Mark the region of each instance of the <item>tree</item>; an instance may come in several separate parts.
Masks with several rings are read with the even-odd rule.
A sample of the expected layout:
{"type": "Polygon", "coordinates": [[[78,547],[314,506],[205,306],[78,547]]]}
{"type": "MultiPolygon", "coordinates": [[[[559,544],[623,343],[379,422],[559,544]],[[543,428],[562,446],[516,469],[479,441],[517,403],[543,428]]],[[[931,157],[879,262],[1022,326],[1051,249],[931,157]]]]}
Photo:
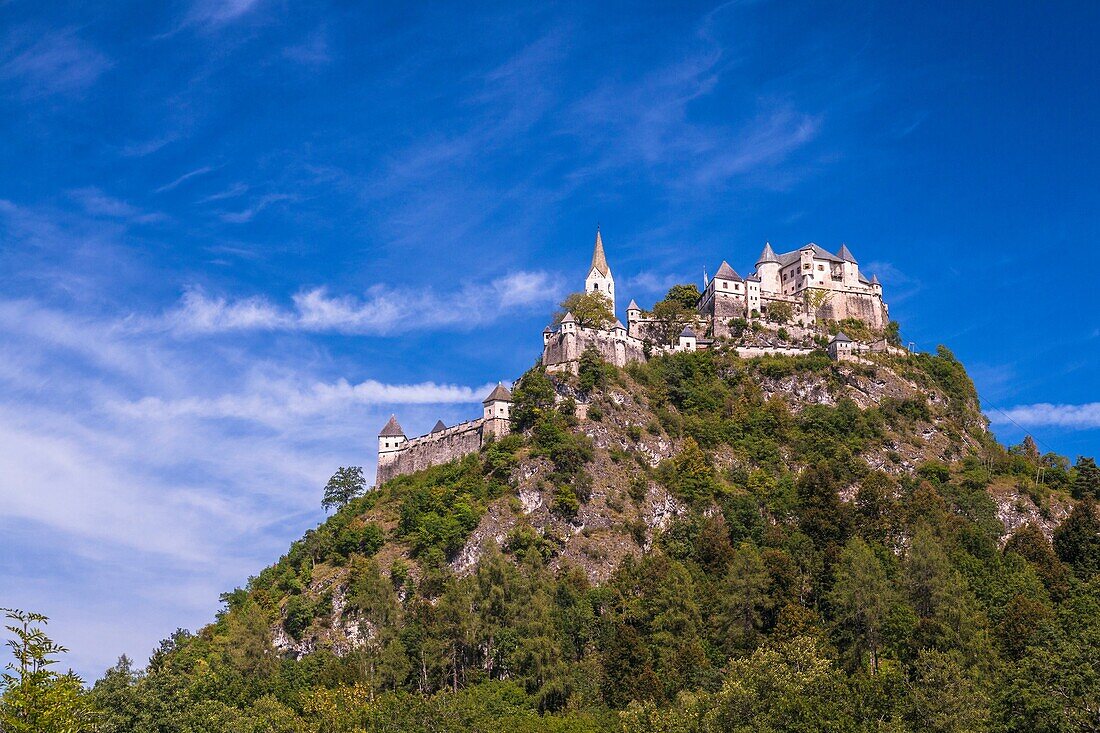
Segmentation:
{"type": "Polygon", "coordinates": [[[588,393],[597,388],[602,388],[606,385],[608,378],[608,365],[595,347],[590,345],[583,350],[580,356],[578,367],[578,388],[583,393],[588,393]]]}
{"type": "Polygon", "coordinates": [[[14,660],[8,664],[4,673],[0,674],[0,731],[7,733],[79,733],[90,729],[95,719],[95,714],[83,689],[82,680],[71,672],[61,675],[49,668],[58,662],[56,656],[69,651],[52,641],[38,624],[45,624],[49,620],[44,615],[3,608],[6,618],[11,622],[5,627],[13,636],[6,643],[14,660]]]}
{"type": "Polygon", "coordinates": [[[341,508],[346,505],[354,498],[362,494],[365,489],[365,480],[362,467],[340,467],[330,479],[326,485],[322,505],[327,510],[334,507],[341,508]]]}
{"type": "Polygon", "coordinates": [[[666,296],[662,302],[674,303],[689,311],[694,311],[696,305],[701,295],[698,287],[694,284],[679,284],[671,287],[666,296]]]}
{"type": "Polygon", "coordinates": [[[1072,489],[1072,495],[1078,499],[1090,496],[1095,499],[1100,499],[1100,469],[1093,458],[1080,456],[1075,464],[1076,474],[1072,489]]]}
{"type": "Polygon", "coordinates": [[[1062,560],[1070,565],[1082,580],[1089,580],[1100,572],[1100,522],[1097,518],[1096,501],[1090,496],[1086,496],[1076,504],[1070,515],[1054,533],[1053,544],[1055,551],[1062,560]]]}
{"type": "Polygon", "coordinates": [[[818,310],[828,304],[831,299],[832,295],[830,291],[823,289],[811,288],[804,291],[804,300],[807,312],[811,314],[817,314],[818,310]]]}
{"type": "Polygon", "coordinates": [[[719,610],[717,616],[719,637],[728,643],[727,651],[751,650],[755,645],[757,635],[763,626],[765,617],[774,607],[774,602],[769,594],[771,580],[760,554],[752,543],[744,542],[734,553],[727,573],[718,590],[719,610]]]}
{"type": "Polygon", "coordinates": [[[878,672],[880,653],[883,643],[883,631],[892,606],[896,599],[896,594],[886,575],[884,568],[870,547],[860,537],[853,537],[844,548],[836,567],[836,581],[827,598],[834,609],[836,628],[850,643],[856,659],[861,664],[866,653],[872,675],[878,672]]]}
{"type": "Polygon", "coordinates": [[[559,308],[554,320],[555,324],[560,323],[567,313],[571,313],[580,327],[596,329],[607,329],[615,323],[616,318],[612,308],[611,302],[607,296],[597,291],[572,293],[560,303],[559,308]]]}
{"type": "Polygon", "coordinates": [[[794,316],[793,308],[789,303],[782,301],[771,301],[767,307],[767,319],[775,323],[787,323],[792,321],[794,316]]]}
{"type": "Polygon", "coordinates": [[[900,324],[896,321],[891,321],[887,323],[885,330],[885,337],[888,344],[895,346],[901,346],[902,341],[900,333],[900,324]]]}

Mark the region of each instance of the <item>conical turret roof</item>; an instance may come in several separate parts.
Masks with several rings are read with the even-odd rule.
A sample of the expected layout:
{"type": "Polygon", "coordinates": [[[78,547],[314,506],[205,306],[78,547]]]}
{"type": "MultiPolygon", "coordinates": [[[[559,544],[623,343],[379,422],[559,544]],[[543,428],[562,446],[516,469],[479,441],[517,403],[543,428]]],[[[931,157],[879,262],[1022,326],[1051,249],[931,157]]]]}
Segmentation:
{"type": "Polygon", "coordinates": [[[843,331],[839,332],[833,337],[832,342],[853,342],[843,331]]]}
{"type": "Polygon", "coordinates": [[[769,242],[767,242],[756,264],[758,265],[767,262],[779,262],[778,258],[769,242]]]}
{"type": "Polygon", "coordinates": [[[483,402],[483,404],[496,401],[502,401],[511,402],[513,398],[511,392],[499,381],[497,385],[483,402]]]}
{"type": "Polygon", "coordinates": [[[841,260],[855,264],[858,264],[854,257],[849,250],[846,245],[847,244],[843,244],[837,253],[837,255],[841,260]]]}
{"type": "Polygon", "coordinates": [[[875,275],[872,275],[871,284],[874,285],[881,285],[876,273],[875,275]]]}
{"type": "Polygon", "coordinates": [[[395,415],[391,414],[389,419],[379,434],[379,437],[404,437],[405,433],[397,421],[395,415]]]}
{"type": "Polygon", "coordinates": [[[696,335],[690,326],[686,326],[683,330],[680,335],[681,338],[687,337],[688,338],[696,338],[696,335]]]}
{"type": "Polygon", "coordinates": [[[599,228],[597,228],[593,254],[592,258],[591,269],[595,269],[602,275],[607,276],[611,273],[607,262],[601,235],[599,228]]]}
{"type": "Polygon", "coordinates": [[[432,427],[431,433],[437,433],[445,430],[447,426],[445,424],[442,420],[437,420],[437,422],[433,428],[432,427]]]}
{"type": "Polygon", "coordinates": [[[632,299],[627,307],[628,311],[632,310],[636,310],[640,311],[643,310],[639,307],[634,299],[632,299]]]}

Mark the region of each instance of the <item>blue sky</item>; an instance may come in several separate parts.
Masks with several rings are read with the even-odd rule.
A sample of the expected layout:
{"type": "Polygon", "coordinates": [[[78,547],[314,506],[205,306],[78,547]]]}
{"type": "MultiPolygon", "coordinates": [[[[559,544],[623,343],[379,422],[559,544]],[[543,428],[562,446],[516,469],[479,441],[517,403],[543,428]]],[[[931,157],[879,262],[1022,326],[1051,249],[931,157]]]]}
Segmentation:
{"type": "Polygon", "coordinates": [[[372,474],[376,432],[392,410],[411,433],[474,415],[488,384],[517,377],[538,357],[541,330],[559,297],[581,284],[599,221],[622,300],[649,305],[672,283],[696,279],[725,259],[745,275],[766,240],[783,251],[813,240],[833,251],[845,241],[866,270],[877,273],[906,338],[926,350],[947,343],[971,369],[1000,438],[1015,443],[1029,429],[1045,448],[1074,456],[1100,453],[1100,314],[1089,273],[1100,231],[1100,88],[1096,83],[1100,6],[1095,3],[852,3],[596,4],[376,7],[243,0],[160,3],[61,3],[0,0],[0,602],[47,613],[76,670],[94,678],[123,651],[140,659],[177,626],[194,628],[211,618],[219,593],[240,584],[321,518],[320,487],[338,465],[362,465],[372,474]]]}

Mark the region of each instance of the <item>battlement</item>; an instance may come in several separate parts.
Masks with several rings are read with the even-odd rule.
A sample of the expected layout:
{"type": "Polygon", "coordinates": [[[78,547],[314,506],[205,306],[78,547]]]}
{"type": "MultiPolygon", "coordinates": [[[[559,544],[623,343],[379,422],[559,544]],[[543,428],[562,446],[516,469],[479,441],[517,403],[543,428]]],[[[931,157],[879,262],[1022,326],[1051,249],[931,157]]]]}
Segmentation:
{"type": "Polygon", "coordinates": [[[512,396],[508,389],[499,384],[483,402],[483,416],[448,427],[439,421],[430,433],[410,439],[406,438],[394,415],[379,434],[378,459],[375,486],[379,486],[392,478],[446,463],[479,451],[488,442],[511,432],[510,415],[512,396]]]}

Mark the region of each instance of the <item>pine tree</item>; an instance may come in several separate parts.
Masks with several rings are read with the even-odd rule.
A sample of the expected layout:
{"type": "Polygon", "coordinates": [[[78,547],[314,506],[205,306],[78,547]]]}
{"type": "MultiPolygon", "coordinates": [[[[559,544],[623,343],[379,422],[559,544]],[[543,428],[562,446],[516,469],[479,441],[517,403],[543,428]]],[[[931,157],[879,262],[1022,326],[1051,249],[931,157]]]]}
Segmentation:
{"type": "Polygon", "coordinates": [[[1095,500],[1090,496],[1086,496],[1077,503],[1070,515],[1055,532],[1053,545],[1058,556],[1072,567],[1078,576],[1084,580],[1089,580],[1100,572],[1100,521],[1097,517],[1097,508],[1095,500]]]}

